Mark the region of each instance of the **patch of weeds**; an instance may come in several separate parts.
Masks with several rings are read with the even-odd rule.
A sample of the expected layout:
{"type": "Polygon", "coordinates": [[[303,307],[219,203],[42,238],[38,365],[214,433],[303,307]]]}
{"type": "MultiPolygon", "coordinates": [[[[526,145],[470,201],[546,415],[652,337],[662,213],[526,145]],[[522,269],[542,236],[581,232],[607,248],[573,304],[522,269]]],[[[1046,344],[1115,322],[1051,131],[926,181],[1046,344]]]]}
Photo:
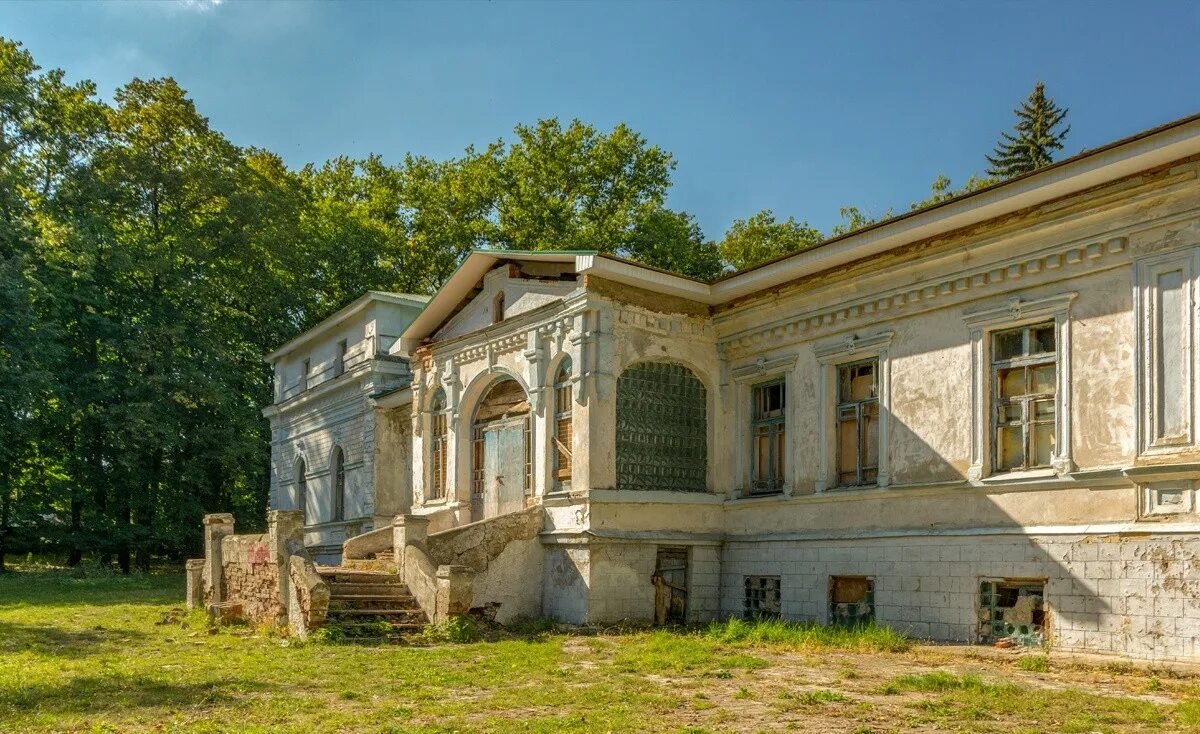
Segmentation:
{"type": "Polygon", "coordinates": [[[1049,672],[1050,668],[1047,655],[1030,655],[1021,657],[1016,664],[1018,668],[1026,671],[1044,673],[1049,672]]]}
{"type": "Polygon", "coordinates": [[[734,693],[733,698],[743,700],[752,698],[750,691],[746,687],[741,687],[734,693]]]}
{"type": "Polygon", "coordinates": [[[892,695],[905,691],[926,692],[964,691],[983,692],[991,692],[995,691],[1016,692],[1019,688],[1013,684],[1005,683],[994,684],[986,682],[974,674],[956,675],[942,671],[936,671],[930,673],[901,675],[884,685],[880,691],[885,694],[892,695]]]}
{"type": "Polygon", "coordinates": [[[847,667],[840,670],[838,674],[839,679],[850,680],[858,679],[861,677],[859,673],[856,669],[847,667]]]}
{"type": "Polygon", "coordinates": [[[849,628],[826,626],[810,623],[799,623],[773,619],[747,620],[732,618],[723,622],[715,622],[703,631],[703,637],[728,645],[740,645],[774,647],[795,650],[824,650],[837,649],[861,652],[903,652],[911,649],[911,642],[905,635],[890,628],[871,625],[849,628]]]}
{"type": "Polygon", "coordinates": [[[1156,676],[1153,676],[1147,680],[1144,686],[1144,690],[1150,692],[1162,690],[1163,686],[1161,679],[1156,676]]]}
{"type": "Polygon", "coordinates": [[[306,641],[311,644],[338,644],[344,642],[347,636],[345,628],[338,624],[334,623],[326,623],[325,625],[309,633],[306,641]]]}
{"type": "Polygon", "coordinates": [[[457,616],[437,624],[426,625],[422,633],[423,637],[431,643],[444,642],[463,644],[478,642],[484,637],[478,622],[473,617],[465,616],[457,616]]]}
{"type": "Polygon", "coordinates": [[[625,672],[633,673],[674,674],[693,673],[708,674],[736,669],[759,669],[769,665],[765,660],[748,655],[730,652],[703,636],[673,633],[668,631],[656,631],[627,637],[614,658],[615,663],[625,672]]]}
{"type": "Polygon", "coordinates": [[[1200,727],[1200,699],[1195,699],[1186,701],[1178,705],[1175,709],[1174,714],[1176,722],[1183,725],[1191,727],[1200,727]]]}
{"type": "Polygon", "coordinates": [[[538,637],[557,632],[559,628],[557,622],[550,618],[518,617],[505,626],[510,633],[521,636],[538,637]]]}
{"type": "Polygon", "coordinates": [[[784,710],[792,710],[800,708],[808,708],[833,703],[847,703],[852,700],[840,692],[824,689],[818,689],[796,693],[784,692],[780,697],[780,701],[775,707],[784,710]]]}

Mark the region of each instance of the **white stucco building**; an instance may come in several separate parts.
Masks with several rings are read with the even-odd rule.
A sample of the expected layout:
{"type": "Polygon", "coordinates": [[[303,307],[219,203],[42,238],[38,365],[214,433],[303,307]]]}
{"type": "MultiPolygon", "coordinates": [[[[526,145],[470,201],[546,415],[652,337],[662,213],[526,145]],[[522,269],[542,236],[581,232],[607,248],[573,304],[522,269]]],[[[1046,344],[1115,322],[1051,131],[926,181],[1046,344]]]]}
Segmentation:
{"type": "Polygon", "coordinates": [[[830,623],[876,622],[940,640],[1014,639],[1058,647],[1174,660],[1200,657],[1200,434],[1200,116],[1132,137],[992,187],[834,239],[799,253],[706,284],[594,253],[475,252],[433,298],[372,292],[275,352],[276,403],[265,411],[272,421],[272,505],[305,508],[308,545],[333,558],[345,538],[389,525],[396,515],[417,516],[476,573],[472,604],[505,618],[545,615],[572,622],[684,620],[763,614],[830,623]],[[534,538],[485,533],[512,513],[534,513],[540,522],[534,538]],[[486,538],[488,547],[463,547],[463,537],[486,538]]]}

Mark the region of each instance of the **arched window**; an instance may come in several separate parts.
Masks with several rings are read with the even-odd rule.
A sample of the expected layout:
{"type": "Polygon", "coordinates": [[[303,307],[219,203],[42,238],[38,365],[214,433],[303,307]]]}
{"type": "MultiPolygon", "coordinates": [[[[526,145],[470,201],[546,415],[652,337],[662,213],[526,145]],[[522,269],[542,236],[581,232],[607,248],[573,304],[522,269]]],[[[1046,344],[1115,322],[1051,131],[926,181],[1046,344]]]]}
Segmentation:
{"type": "Polygon", "coordinates": [[[553,476],[558,489],[569,489],[572,472],[573,398],[573,385],[571,381],[571,361],[568,356],[561,363],[555,375],[552,438],[553,476]]]}
{"type": "Polygon", "coordinates": [[[303,459],[298,459],[296,465],[295,471],[296,493],[296,502],[295,509],[300,511],[302,515],[302,524],[307,524],[307,499],[308,495],[307,474],[307,470],[306,465],[303,459]]]}
{"type": "Polygon", "coordinates": [[[427,500],[437,500],[445,497],[447,490],[448,425],[446,398],[443,390],[438,388],[431,403],[430,466],[430,482],[427,500]]]}
{"type": "Polygon", "coordinates": [[[617,380],[616,440],[617,489],[706,491],[707,455],[706,391],[702,382],[685,366],[667,362],[644,362],[628,367],[617,380]]]}
{"type": "Polygon", "coordinates": [[[332,512],[331,521],[337,522],[345,519],[345,475],[344,456],[341,447],[336,447],[333,452],[331,468],[332,484],[332,512]]]}
{"type": "Polygon", "coordinates": [[[492,319],[493,323],[497,323],[501,321],[505,318],[505,295],[503,291],[501,291],[495,295],[493,302],[493,315],[492,319]]]}

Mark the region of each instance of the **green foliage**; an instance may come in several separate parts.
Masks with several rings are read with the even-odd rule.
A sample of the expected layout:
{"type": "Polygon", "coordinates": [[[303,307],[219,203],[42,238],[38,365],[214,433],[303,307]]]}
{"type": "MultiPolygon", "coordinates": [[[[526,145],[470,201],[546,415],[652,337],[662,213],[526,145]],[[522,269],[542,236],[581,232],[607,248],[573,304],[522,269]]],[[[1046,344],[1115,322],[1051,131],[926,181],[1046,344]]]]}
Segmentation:
{"type": "Polygon", "coordinates": [[[660,208],[651,208],[641,213],[618,254],[646,265],[702,280],[712,279],[721,273],[723,268],[721,254],[716,243],[706,240],[699,226],[691,214],[660,208]]]}
{"type": "Polygon", "coordinates": [[[422,633],[426,641],[433,643],[440,642],[448,642],[458,644],[467,644],[477,642],[483,639],[483,632],[477,620],[469,616],[456,616],[437,624],[427,624],[422,633]]]}
{"type": "Polygon", "coordinates": [[[990,166],[987,175],[1001,179],[1030,172],[1053,162],[1053,153],[1063,149],[1063,142],[1070,130],[1070,125],[1063,125],[1069,110],[1057,106],[1052,99],[1046,96],[1044,84],[1039,81],[1030,95],[1014,112],[1017,119],[1013,133],[1003,131],[992,155],[985,156],[990,166]]]}
{"type": "Polygon", "coordinates": [[[1017,663],[1017,667],[1023,670],[1034,672],[1048,672],[1050,668],[1047,655],[1028,655],[1020,658],[1017,663]]]}
{"type": "Polygon", "coordinates": [[[765,646],[796,650],[815,651],[832,649],[879,652],[901,652],[909,649],[912,643],[907,637],[889,627],[871,626],[848,628],[770,619],[748,620],[734,618],[721,622],[714,622],[701,632],[708,639],[729,645],[765,646]]]}
{"type": "Polygon", "coordinates": [[[726,233],[718,247],[722,259],[735,270],[741,270],[779,257],[797,252],[820,242],[823,238],[821,233],[804,222],[790,217],[785,221],[777,221],[774,213],[769,210],[762,210],[749,218],[736,220],[726,233]]]}

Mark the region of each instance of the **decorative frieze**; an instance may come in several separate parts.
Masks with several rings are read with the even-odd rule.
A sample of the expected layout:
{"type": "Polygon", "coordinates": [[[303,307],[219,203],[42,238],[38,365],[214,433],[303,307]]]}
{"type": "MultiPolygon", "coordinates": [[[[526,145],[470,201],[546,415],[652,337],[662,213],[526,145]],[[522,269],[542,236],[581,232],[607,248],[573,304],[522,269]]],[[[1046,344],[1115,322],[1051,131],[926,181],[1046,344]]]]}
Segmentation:
{"type": "Polygon", "coordinates": [[[1115,237],[1105,241],[1073,246],[1061,251],[1018,260],[1004,265],[992,265],[944,279],[884,293],[838,306],[801,313],[783,322],[776,322],[732,335],[721,340],[722,345],[737,348],[752,348],[769,341],[803,334],[864,319],[878,319],[881,315],[914,308],[931,301],[970,291],[978,291],[1051,270],[1093,263],[1107,256],[1125,252],[1128,246],[1127,237],[1115,237]]]}

